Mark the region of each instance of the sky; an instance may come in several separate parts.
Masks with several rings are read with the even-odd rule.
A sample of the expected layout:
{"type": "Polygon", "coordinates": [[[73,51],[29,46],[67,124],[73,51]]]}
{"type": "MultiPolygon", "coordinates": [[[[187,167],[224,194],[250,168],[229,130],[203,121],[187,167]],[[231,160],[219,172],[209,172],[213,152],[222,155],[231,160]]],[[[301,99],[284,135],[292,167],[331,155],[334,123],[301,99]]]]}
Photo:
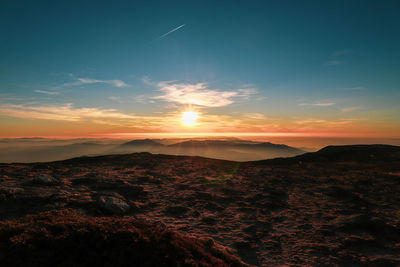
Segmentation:
{"type": "Polygon", "coordinates": [[[400,30],[400,1],[285,1],[32,1],[6,1],[0,2],[0,137],[58,136],[67,137],[128,135],[137,133],[174,135],[207,133],[217,135],[308,136],[400,138],[400,30]]]}

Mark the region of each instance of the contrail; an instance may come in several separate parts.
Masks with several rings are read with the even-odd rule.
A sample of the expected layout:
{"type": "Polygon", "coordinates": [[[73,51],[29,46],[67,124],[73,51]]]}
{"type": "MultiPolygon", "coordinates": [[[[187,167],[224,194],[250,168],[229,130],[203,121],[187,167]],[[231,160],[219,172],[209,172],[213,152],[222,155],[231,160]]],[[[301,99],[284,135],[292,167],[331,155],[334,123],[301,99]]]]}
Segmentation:
{"type": "Polygon", "coordinates": [[[183,24],[179,26],[164,34],[159,37],[159,39],[160,39],[172,33],[181,28],[185,26],[185,24],[183,24]]]}

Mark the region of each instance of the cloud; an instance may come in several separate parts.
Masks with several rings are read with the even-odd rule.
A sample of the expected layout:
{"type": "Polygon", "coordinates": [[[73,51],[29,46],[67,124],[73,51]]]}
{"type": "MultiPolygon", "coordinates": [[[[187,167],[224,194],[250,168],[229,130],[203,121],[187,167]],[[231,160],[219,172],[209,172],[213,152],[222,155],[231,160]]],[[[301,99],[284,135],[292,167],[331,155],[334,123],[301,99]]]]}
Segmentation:
{"type": "Polygon", "coordinates": [[[123,81],[119,80],[101,80],[89,78],[77,78],[75,82],[65,83],[60,87],[62,87],[79,86],[87,84],[92,84],[101,83],[108,84],[114,87],[128,87],[130,86],[123,81]]]}
{"type": "Polygon", "coordinates": [[[331,61],[326,61],[324,64],[324,66],[333,66],[340,65],[342,62],[338,60],[329,60],[331,61]]]}
{"type": "Polygon", "coordinates": [[[299,125],[308,124],[322,124],[320,123],[324,124],[327,123],[327,120],[319,119],[307,118],[309,119],[305,119],[297,121],[296,120],[296,124],[301,124],[299,125]]]}
{"type": "MultiPolygon", "coordinates": [[[[37,119],[44,120],[63,121],[75,124],[77,128],[82,127],[86,128],[91,127],[90,123],[109,126],[111,130],[120,130],[135,133],[161,133],[163,132],[178,133],[182,131],[182,110],[174,110],[166,112],[154,112],[154,114],[143,116],[124,112],[114,109],[110,109],[87,107],[76,107],[71,103],[54,105],[17,104],[0,104],[0,116],[5,117],[13,117],[33,120],[37,119]]],[[[334,120],[330,120],[319,118],[295,118],[289,119],[267,117],[261,113],[209,114],[203,110],[200,114],[198,121],[200,125],[196,126],[196,132],[230,132],[269,133],[267,132],[294,133],[307,133],[329,131],[341,131],[350,127],[359,127],[366,118],[339,118],[334,120]]]]}
{"type": "Polygon", "coordinates": [[[341,111],[344,112],[349,112],[361,109],[361,107],[354,106],[356,107],[352,107],[342,108],[341,111]]]}
{"type": "Polygon", "coordinates": [[[34,90],[34,92],[43,94],[52,95],[57,95],[61,93],[54,91],[38,90],[34,90]]]}
{"type": "MultiPolygon", "coordinates": [[[[0,116],[12,117],[26,119],[35,119],[44,120],[63,121],[75,123],[84,122],[85,124],[90,123],[113,126],[119,126],[129,128],[141,132],[170,132],[182,130],[181,111],[177,111],[165,112],[154,115],[142,116],[126,113],[113,109],[91,108],[87,107],[77,108],[71,103],[57,105],[43,105],[39,106],[23,104],[19,105],[8,104],[0,105],[0,116]]],[[[262,114],[253,114],[250,118],[246,116],[212,115],[202,114],[200,118],[201,122],[199,129],[208,130],[215,130],[235,127],[244,129],[250,127],[254,129],[263,125],[262,114]],[[258,125],[254,125],[254,121],[258,121],[258,125]]]]}
{"type": "Polygon", "coordinates": [[[248,98],[250,95],[258,93],[255,88],[249,88],[241,89],[234,91],[221,91],[217,90],[209,89],[207,83],[197,83],[193,84],[177,83],[171,82],[161,82],[157,83],[157,86],[162,93],[161,95],[152,98],[185,105],[187,104],[191,105],[195,105],[205,107],[221,107],[229,105],[235,103],[234,98],[248,98]]]}
{"type": "Polygon", "coordinates": [[[144,84],[153,86],[156,85],[156,84],[152,82],[149,78],[150,77],[145,76],[141,79],[144,84]]]}
{"type": "Polygon", "coordinates": [[[238,96],[248,99],[250,96],[258,93],[258,90],[255,88],[245,88],[243,89],[239,89],[238,92],[238,96]]]}
{"type": "MultiPolygon", "coordinates": [[[[143,104],[146,104],[147,97],[144,95],[136,95],[138,96],[133,96],[131,97],[135,102],[143,104]]],[[[150,103],[154,103],[154,101],[149,101],[150,103]]]]}
{"type": "Polygon", "coordinates": [[[330,102],[326,102],[328,103],[302,103],[298,105],[301,106],[316,106],[321,107],[332,106],[336,104],[337,103],[330,102]]]}
{"type": "Polygon", "coordinates": [[[307,127],[309,126],[321,128],[322,127],[335,127],[347,125],[357,123],[355,122],[365,121],[368,119],[364,118],[339,118],[335,120],[328,120],[312,118],[305,118],[307,119],[303,119],[296,121],[295,122],[295,123],[303,127],[307,127]]]}
{"type": "Polygon", "coordinates": [[[113,96],[109,96],[108,98],[115,101],[120,102],[121,102],[121,97],[113,96]]]}
{"type": "Polygon", "coordinates": [[[128,85],[124,82],[120,80],[100,80],[88,78],[78,78],[77,85],[85,84],[102,83],[109,84],[115,87],[127,87],[128,85]]]}
{"type": "Polygon", "coordinates": [[[104,81],[95,79],[87,78],[77,78],[78,81],[77,84],[88,84],[97,83],[101,83],[104,81]]]}
{"type": "Polygon", "coordinates": [[[265,115],[260,113],[248,113],[244,114],[246,117],[250,119],[263,120],[267,119],[265,115]]]}
{"type": "Polygon", "coordinates": [[[179,26],[160,36],[159,39],[161,39],[170,34],[185,26],[185,24],[183,24],[179,26]]]}
{"type": "Polygon", "coordinates": [[[89,107],[84,107],[80,108],[76,107],[71,103],[56,105],[37,105],[25,103],[25,104],[0,104],[0,116],[36,120],[44,120],[63,121],[75,123],[92,123],[113,126],[119,126],[131,129],[135,129],[135,131],[162,131],[170,129],[174,125],[180,125],[180,118],[181,114],[175,113],[165,113],[155,116],[150,115],[144,116],[121,112],[115,109],[109,109],[89,107]]]}
{"type": "Polygon", "coordinates": [[[90,119],[134,119],[138,117],[130,114],[121,113],[114,109],[84,108],[76,108],[70,103],[61,105],[33,106],[12,104],[8,104],[0,105],[0,115],[12,117],[34,119],[56,120],[69,121],[84,121],[90,119]]]}

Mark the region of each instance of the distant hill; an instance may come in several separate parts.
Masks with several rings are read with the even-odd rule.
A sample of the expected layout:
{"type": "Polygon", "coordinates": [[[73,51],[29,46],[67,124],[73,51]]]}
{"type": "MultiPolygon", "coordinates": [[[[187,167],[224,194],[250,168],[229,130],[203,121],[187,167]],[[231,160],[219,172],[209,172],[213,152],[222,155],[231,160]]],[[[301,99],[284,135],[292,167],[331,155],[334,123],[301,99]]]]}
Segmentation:
{"type": "Polygon", "coordinates": [[[138,139],[127,142],[120,141],[120,142],[104,140],[87,139],[65,140],[52,140],[48,139],[32,140],[28,143],[24,138],[21,142],[18,140],[12,140],[0,145],[0,162],[38,162],[62,160],[74,157],[103,155],[114,154],[124,154],[140,152],[147,152],[155,154],[198,156],[219,159],[238,161],[249,161],[267,159],[279,157],[291,157],[305,153],[304,150],[282,144],[275,144],[268,142],[258,142],[233,138],[216,140],[202,139],[138,139]]]}
{"type": "Polygon", "coordinates": [[[66,144],[43,144],[39,145],[35,144],[31,146],[26,145],[18,146],[13,146],[5,147],[0,150],[0,162],[36,162],[51,161],[67,159],[72,157],[85,156],[90,156],[106,154],[110,154],[115,145],[111,144],[102,144],[91,142],[76,142],[78,143],[66,144]]]}
{"type": "Polygon", "coordinates": [[[173,147],[195,147],[214,146],[236,146],[246,144],[260,144],[257,142],[242,140],[189,140],[187,141],[179,142],[168,146],[173,147]]]}
{"type": "Polygon", "coordinates": [[[121,153],[134,152],[146,152],[167,154],[176,155],[183,155],[198,156],[228,160],[245,161],[271,158],[278,157],[289,157],[305,153],[303,150],[285,145],[266,142],[257,142],[237,139],[221,140],[187,140],[167,145],[161,143],[152,139],[138,139],[122,144],[114,150],[117,152],[121,153]]]}
{"type": "Polygon", "coordinates": [[[78,140],[74,143],[64,144],[59,142],[39,145],[35,142],[30,146],[25,144],[16,146],[10,145],[5,146],[0,149],[0,162],[39,162],[61,160],[76,157],[115,154],[127,154],[141,152],[148,152],[154,154],[197,156],[219,159],[237,161],[260,161],[271,160],[275,163],[318,162],[359,161],[391,160],[400,156],[400,147],[396,146],[379,144],[371,145],[358,145],[328,146],[323,148],[316,152],[307,153],[302,149],[282,144],[276,144],[269,142],[258,142],[246,140],[234,139],[210,140],[205,139],[201,140],[180,140],[174,143],[168,142],[162,139],[138,139],[122,143],[103,143],[99,142],[78,140]]]}
{"type": "Polygon", "coordinates": [[[381,144],[374,145],[355,145],[333,146],[328,146],[321,149],[316,152],[312,152],[290,158],[283,159],[279,158],[269,160],[261,161],[260,162],[288,163],[293,162],[334,162],[347,161],[364,162],[389,161],[398,160],[400,157],[400,146],[385,145],[381,144]]]}
{"type": "Polygon", "coordinates": [[[138,140],[134,140],[121,144],[121,147],[132,146],[165,146],[152,139],[136,139],[138,140]]]}

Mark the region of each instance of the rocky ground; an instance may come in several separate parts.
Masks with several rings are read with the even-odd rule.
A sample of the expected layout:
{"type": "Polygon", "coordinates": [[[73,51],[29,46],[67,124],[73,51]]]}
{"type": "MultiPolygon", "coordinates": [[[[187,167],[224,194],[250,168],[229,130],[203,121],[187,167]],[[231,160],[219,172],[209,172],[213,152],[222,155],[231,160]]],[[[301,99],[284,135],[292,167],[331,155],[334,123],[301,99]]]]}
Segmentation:
{"type": "MultiPolygon", "coordinates": [[[[59,212],[61,217],[71,213],[81,218],[98,218],[89,220],[134,220],[133,224],[147,224],[174,232],[182,238],[195,236],[199,240],[212,240],[198,243],[203,250],[209,241],[216,246],[214,254],[205,249],[209,261],[202,256],[196,257],[189,253],[187,265],[203,260],[205,267],[218,254],[217,261],[229,265],[242,264],[231,253],[235,254],[246,264],[260,266],[400,266],[400,166],[400,147],[386,146],[347,146],[343,147],[328,147],[320,151],[291,158],[242,163],[196,157],[157,155],[147,153],[77,158],[60,162],[20,164],[0,164],[0,247],[6,248],[19,241],[27,245],[33,234],[21,234],[25,228],[30,229],[35,226],[36,216],[42,217],[59,212]],[[26,225],[31,225],[17,228],[13,230],[10,225],[26,225]],[[29,214],[33,215],[30,220],[23,217],[29,214]],[[27,241],[21,241],[21,237],[28,236],[27,241]]],[[[0,258],[11,258],[13,251],[4,249],[0,258]]]]}

